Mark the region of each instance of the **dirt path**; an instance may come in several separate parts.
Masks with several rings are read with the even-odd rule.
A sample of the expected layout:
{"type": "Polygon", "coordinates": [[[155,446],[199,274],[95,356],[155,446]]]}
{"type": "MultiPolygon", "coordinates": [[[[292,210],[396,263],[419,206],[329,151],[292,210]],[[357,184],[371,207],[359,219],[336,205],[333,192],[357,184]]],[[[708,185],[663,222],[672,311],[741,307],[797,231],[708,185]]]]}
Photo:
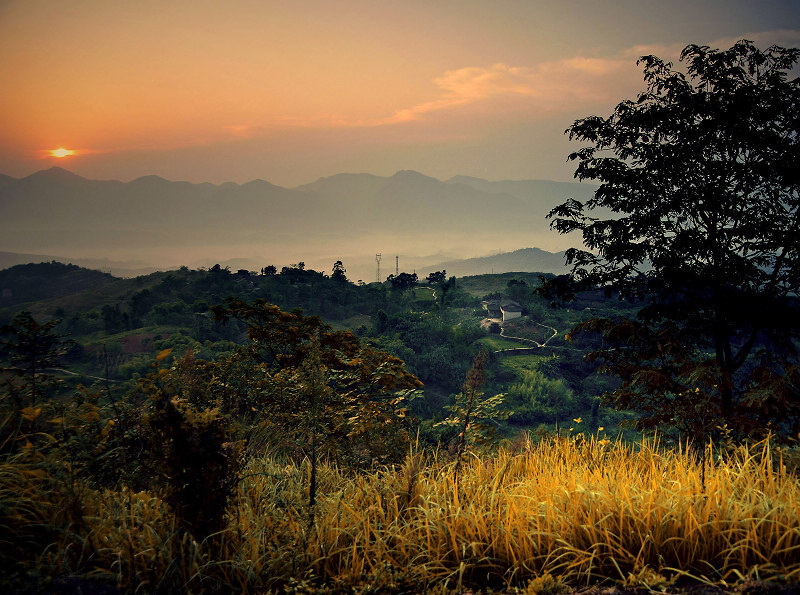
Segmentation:
{"type": "Polygon", "coordinates": [[[504,338],[535,344],[537,347],[541,348],[547,346],[548,342],[558,335],[559,331],[553,327],[536,322],[535,324],[541,327],[548,329],[552,331],[552,335],[545,340],[544,343],[540,343],[534,340],[505,334],[505,330],[501,325],[501,331],[500,336],[504,338]]]}

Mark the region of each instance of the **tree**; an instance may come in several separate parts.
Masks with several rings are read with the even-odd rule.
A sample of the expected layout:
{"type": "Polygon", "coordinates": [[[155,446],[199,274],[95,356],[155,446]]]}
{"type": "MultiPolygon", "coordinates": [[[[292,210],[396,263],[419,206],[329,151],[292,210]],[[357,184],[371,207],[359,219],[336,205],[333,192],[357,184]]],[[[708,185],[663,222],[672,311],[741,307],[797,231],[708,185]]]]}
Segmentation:
{"type": "Polygon", "coordinates": [[[593,197],[584,204],[572,199],[551,210],[552,227],[562,233],[581,231],[586,250],[571,249],[566,253],[576,283],[618,291],[622,297],[645,300],[637,321],[591,320],[581,328],[599,331],[616,347],[592,355],[623,379],[622,387],[611,396],[618,406],[636,406],[646,412],[640,426],[705,418],[712,424],[722,419],[748,432],[763,424],[800,431],[800,401],[797,387],[778,380],[792,378],[800,318],[797,297],[800,286],[800,81],[787,76],[800,57],[800,50],[773,46],[762,52],[749,41],[740,41],[726,51],[690,44],[681,53],[687,74],[654,56],[641,57],[647,89],[634,100],[619,102],[610,118],[594,116],[578,120],[567,130],[570,137],[589,144],[568,156],[577,162],[576,178],[601,182],[593,197]]]}
{"type": "Polygon", "coordinates": [[[445,282],[446,278],[446,269],[441,271],[433,272],[429,274],[426,278],[428,285],[439,284],[445,282]]]}
{"type": "Polygon", "coordinates": [[[176,380],[180,380],[172,371],[158,368],[159,363],[171,354],[171,348],[158,353],[155,372],[139,381],[139,389],[148,395],[150,401],[140,422],[146,430],[148,461],[153,479],[163,493],[164,500],[170,505],[178,521],[186,527],[197,540],[205,539],[224,528],[226,503],[236,485],[241,460],[239,446],[232,443],[229,420],[214,408],[198,408],[176,395],[176,380]]]}
{"type": "Polygon", "coordinates": [[[531,291],[524,280],[512,279],[508,281],[506,289],[506,295],[521,304],[525,304],[531,294],[531,291]]]}
{"type": "Polygon", "coordinates": [[[346,270],[341,260],[337,260],[333,266],[331,278],[334,280],[341,282],[347,282],[348,280],[345,274],[346,270]]]}
{"type": "MultiPolygon", "coordinates": [[[[39,403],[45,395],[45,388],[57,382],[55,377],[43,373],[46,369],[57,366],[60,358],[68,353],[73,346],[74,342],[55,332],[54,327],[61,321],[56,319],[42,324],[38,323],[29,312],[24,311],[14,317],[11,324],[0,327],[0,346],[10,365],[2,370],[22,379],[26,386],[27,400],[19,399],[18,406],[25,404],[32,407],[39,403]]],[[[12,387],[9,393],[13,397],[18,394],[12,387]]]]}
{"type": "Polygon", "coordinates": [[[404,291],[412,288],[418,284],[418,277],[416,273],[411,274],[403,272],[396,275],[388,275],[387,280],[394,290],[404,291]]]}
{"type": "Polygon", "coordinates": [[[255,300],[252,304],[229,297],[223,306],[211,307],[217,319],[224,322],[234,318],[246,321],[249,342],[220,367],[216,375],[216,389],[225,411],[259,418],[268,430],[279,436],[292,450],[311,448],[314,458],[319,454],[355,467],[400,460],[407,454],[413,422],[406,414],[411,393],[421,385],[420,381],[406,370],[404,362],[384,352],[361,345],[350,331],[335,331],[318,317],[304,315],[298,311],[285,312],[263,300],[255,300]]]}

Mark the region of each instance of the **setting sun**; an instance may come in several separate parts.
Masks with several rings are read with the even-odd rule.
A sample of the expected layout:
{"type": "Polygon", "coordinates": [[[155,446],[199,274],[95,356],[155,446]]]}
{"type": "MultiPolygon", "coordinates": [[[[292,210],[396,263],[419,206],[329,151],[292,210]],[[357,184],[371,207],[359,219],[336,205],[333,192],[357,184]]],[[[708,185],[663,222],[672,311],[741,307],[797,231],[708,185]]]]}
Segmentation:
{"type": "Polygon", "coordinates": [[[50,155],[54,157],[61,158],[74,155],[76,151],[67,149],[61,147],[50,151],[50,155]]]}

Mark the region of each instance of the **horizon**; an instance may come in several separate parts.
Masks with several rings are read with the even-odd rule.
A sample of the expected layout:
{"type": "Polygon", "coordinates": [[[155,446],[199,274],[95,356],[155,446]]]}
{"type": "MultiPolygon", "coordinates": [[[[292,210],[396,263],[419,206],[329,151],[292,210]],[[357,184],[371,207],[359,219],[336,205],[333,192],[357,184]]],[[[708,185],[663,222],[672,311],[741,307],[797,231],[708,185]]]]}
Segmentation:
{"type": "Polygon", "coordinates": [[[266,182],[282,188],[293,189],[312,184],[321,180],[333,178],[340,176],[370,176],[380,178],[391,178],[403,173],[413,173],[445,183],[451,183],[458,178],[470,178],[490,182],[524,182],[528,181],[594,185],[590,182],[583,182],[575,179],[568,181],[548,179],[544,178],[490,179],[462,174],[456,174],[446,179],[441,179],[421,171],[409,169],[401,169],[387,175],[381,175],[365,171],[343,171],[300,183],[294,186],[281,186],[273,183],[269,180],[264,178],[255,178],[241,182],[227,180],[220,182],[212,182],[207,180],[193,181],[178,179],[172,179],[156,174],[146,174],[133,178],[126,179],[106,178],[93,178],[82,175],[62,165],[57,164],[20,176],[13,176],[0,171],[0,175],[4,175],[16,180],[21,180],[52,171],[61,171],[89,181],[116,181],[126,184],[145,178],[157,178],[168,182],[187,183],[195,185],[210,184],[217,187],[232,184],[240,186],[259,181],[266,182]]]}

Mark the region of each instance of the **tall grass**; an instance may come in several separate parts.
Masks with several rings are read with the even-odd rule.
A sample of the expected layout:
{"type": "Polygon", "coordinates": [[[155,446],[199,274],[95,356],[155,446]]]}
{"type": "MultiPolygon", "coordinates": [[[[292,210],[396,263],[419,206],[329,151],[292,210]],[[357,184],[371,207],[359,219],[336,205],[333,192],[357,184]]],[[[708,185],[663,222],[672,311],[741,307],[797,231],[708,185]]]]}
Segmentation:
{"type": "MultiPolygon", "coordinates": [[[[268,457],[249,461],[230,507],[227,529],[200,544],[178,528],[168,508],[154,495],[125,491],[83,491],[84,530],[65,532],[40,554],[36,563],[54,573],[81,573],[145,592],[180,590],[215,592],[313,589],[320,586],[345,590],[392,589],[524,588],[534,578],[550,574],[575,587],[606,580],[647,585],[683,578],[733,584],[751,573],[800,583],[800,482],[781,462],[768,442],[718,453],[709,447],[704,458],[692,450],[660,448],[657,440],[647,439],[636,445],[593,439],[554,437],[535,444],[527,441],[491,457],[473,457],[464,463],[457,478],[453,464],[422,453],[410,454],[404,465],[353,476],[328,465],[320,471],[314,526],[309,526],[306,493],[308,465],[283,464],[268,457]],[[85,552],[80,567],[58,553],[71,549],[85,552]]],[[[2,498],[20,477],[4,472],[0,477],[2,498]]]]}

